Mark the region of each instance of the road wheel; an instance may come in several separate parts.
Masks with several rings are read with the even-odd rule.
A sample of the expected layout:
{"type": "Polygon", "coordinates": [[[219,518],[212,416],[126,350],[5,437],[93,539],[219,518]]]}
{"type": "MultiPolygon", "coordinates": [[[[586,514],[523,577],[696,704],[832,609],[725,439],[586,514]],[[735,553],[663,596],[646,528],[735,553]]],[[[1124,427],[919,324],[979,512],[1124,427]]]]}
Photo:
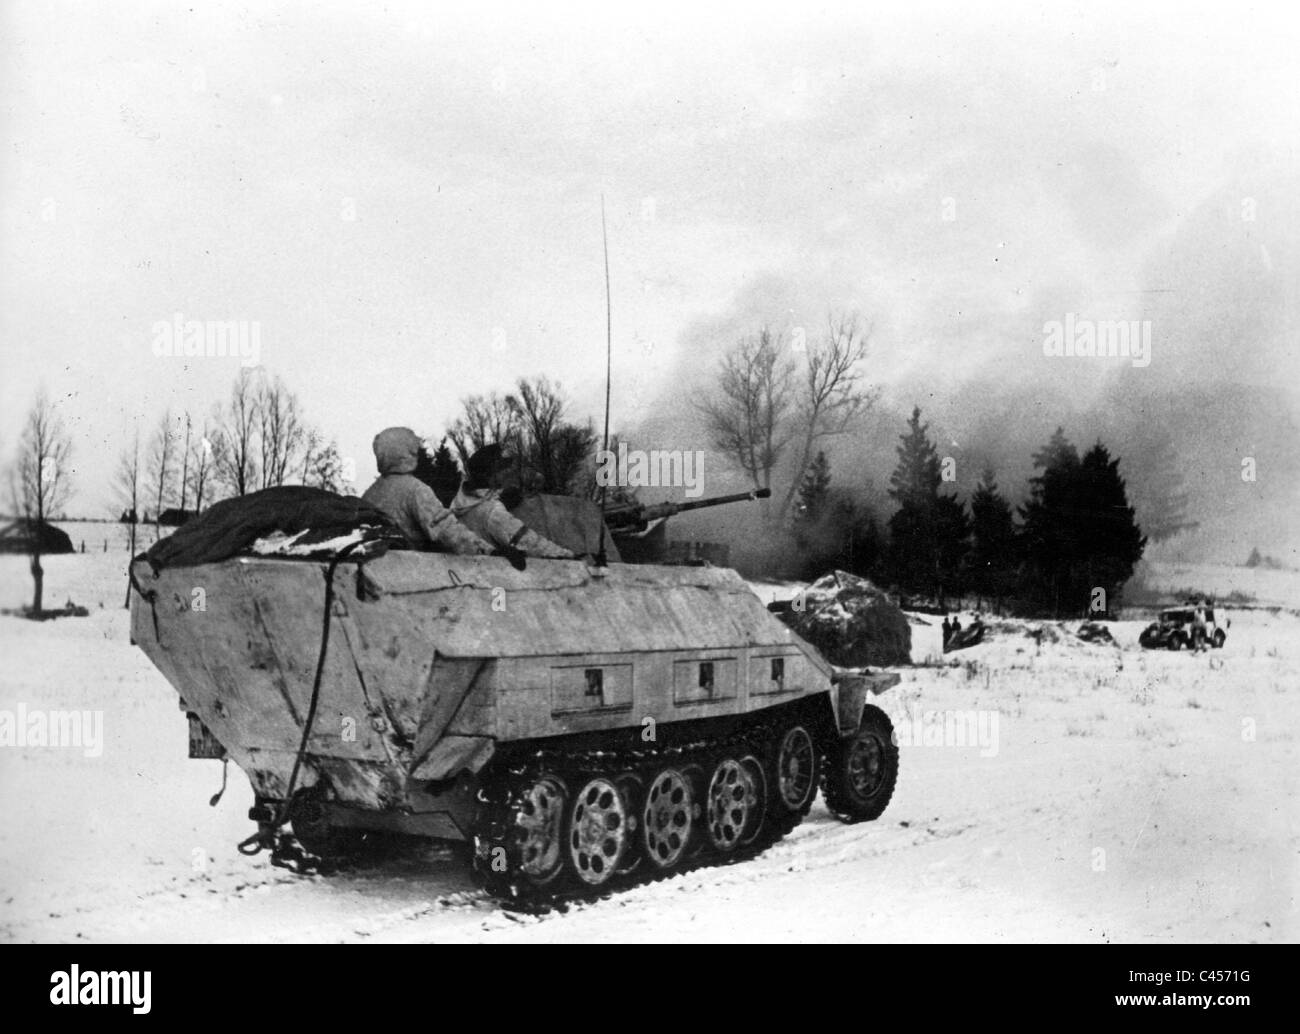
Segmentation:
{"type": "Polygon", "coordinates": [[[1221,629],[1216,629],[1212,639],[1212,644],[1214,648],[1221,649],[1224,645],[1226,641],[1226,633],[1221,629]]]}
{"type": "Polygon", "coordinates": [[[516,810],[514,837],[520,871],[534,884],[540,886],[550,883],[563,870],[563,826],[567,801],[567,794],[563,783],[555,776],[543,775],[536,780],[523,796],[516,810]]]}
{"type": "Polygon", "coordinates": [[[713,771],[706,794],[705,827],[709,841],[716,850],[725,853],[732,851],[752,829],[756,814],[759,810],[756,790],[753,780],[739,760],[731,757],[718,762],[713,771]]]}
{"type": "Polygon", "coordinates": [[[788,812],[802,814],[806,812],[817,792],[819,775],[819,753],[812,735],[804,725],[797,724],[785,730],[777,747],[775,759],[775,801],[788,812]]]}
{"type": "Polygon", "coordinates": [[[1183,637],[1176,634],[1171,636],[1168,645],[1168,649],[1176,652],[1181,650],[1184,644],[1183,637]]]}
{"type": "Polygon", "coordinates": [[[597,776],[584,784],[574,796],[570,813],[569,834],[569,860],[577,876],[589,886],[604,885],[620,868],[632,835],[632,823],[627,800],[623,791],[611,780],[597,776]]]}
{"type": "Polygon", "coordinates": [[[646,794],[642,820],[642,837],[645,854],[654,868],[663,871],[671,870],[681,861],[690,843],[693,826],[693,796],[689,782],[682,772],[674,768],[666,768],[656,774],[646,794]]]}
{"type": "Polygon", "coordinates": [[[741,846],[750,844],[756,839],[763,828],[770,801],[768,780],[761,761],[753,755],[748,755],[740,760],[741,768],[749,779],[754,799],[754,805],[748,822],[740,837],[741,846]]]}
{"type": "Polygon", "coordinates": [[[842,738],[828,754],[823,780],[824,797],[828,808],[842,821],[849,823],[873,820],[881,815],[891,799],[898,777],[899,757],[892,725],[887,715],[877,707],[868,704],[858,730],[849,737],[842,738]]]}

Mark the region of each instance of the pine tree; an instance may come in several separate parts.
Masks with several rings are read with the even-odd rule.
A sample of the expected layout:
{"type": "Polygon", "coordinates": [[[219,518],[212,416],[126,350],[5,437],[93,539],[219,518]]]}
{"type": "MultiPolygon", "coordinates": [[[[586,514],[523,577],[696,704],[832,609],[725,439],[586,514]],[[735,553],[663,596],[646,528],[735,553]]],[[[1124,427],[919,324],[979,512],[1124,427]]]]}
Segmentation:
{"type": "Polygon", "coordinates": [[[848,534],[848,527],[840,525],[838,508],[831,506],[829,463],[824,453],[819,451],[800,484],[792,523],[795,548],[799,557],[799,576],[806,580],[814,580],[835,566],[835,559],[842,549],[844,537],[848,534]]]}
{"type": "Polygon", "coordinates": [[[915,407],[908,424],[908,431],[901,436],[901,443],[896,449],[900,461],[891,476],[889,494],[902,506],[913,504],[927,505],[936,495],[941,482],[940,463],[937,451],[927,436],[928,424],[921,424],[919,407],[915,407]]]}
{"type": "Polygon", "coordinates": [[[337,493],[348,491],[350,487],[345,476],[344,464],[335,441],[331,442],[311,456],[309,466],[304,475],[304,484],[337,493]]]}
{"type": "Polygon", "coordinates": [[[935,504],[935,542],[938,555],[934,580],[937,594],[941,602],[946,589],[961,595],[969,550],[970,521],[963,503],[955,496],[937,496],[935,504]]]}
{"type": "Polygon", "coordinates": [[[971,515],[972,547],[969,558],[973,587],[978,593],[1000,605],[1002,599],[1010,589],[1015,557],[1016,530],[1011,506],[999,492],[993,469],[986,469],[970,503],[971,515]]]}
{"type": "Polygon", "coordinates": [[[1080,547],[1079,584],[1076,588],[1078,604],[1086,613],[1097,588],[1104,589],[1106,609],[1108,613],[1143,553],[1146,541],[1136,520],[1134,508],[1129,505],[1124,479],[1118,472],[1119,458],[1113,459],[1099,440],[1084,456],[1080,464],[1078,497],[1083,505],[1086,530],[1080,547]]]}
{"type": "Polygon", "coordinates": [[[928,425],[921,423],[919,407],[915,407],[897,450],[899,462],[891,477],[889,494],[899,503],[899,509],[890,519],[890,565],[893,576],[905,587],[934,593],[936,597],[942,598],[945,586],[957,581],[965,553],[969,529],[964,507],[955,497],[938,495],[942,481],[940,459],[927,433],[928,425]]]}
{"type": "Polygon", "coordinates": [[[876,580],[881,580],[886,558],[887,544],[885,536],[874,511],[868,507],[853,515],[843,555],[843,561],[839,566],[850,572],[876,580]]]}
{"type": "Polygon", "coordinates": [[[800,485],[795,517],[797,523],[804,525],[816,524],[824,515],[831,482],[829,463],[823,451],[819,451],[811,463],[800,485]]]}
{"type": "Polygon", "coordinates": [[[875,580],[881,578],[885,557],[884,537],[875,513],[871,507],[848,496],[836,497],[833,493],[828,502],[827,509],[837,531],[838,548],[831,557],[828,566],[875,580]]]}
{"type": "Polygon", "coordinates": [[[829,489],[819,519],[813,524],[796,521],[795,536],[800,556],[799,577],[809,582],[832,570],[840,570],[874,579],[880,578],[885,557],[884,542],[879,523],[872,508],[844,489],[829,489]]]}
{"type": "Polygon", "coordinates": [[[1023,524],[1021,538],[1022,554],[1031,575],[1027,588],[1037,604],[1058,616],[1063,600],[1072,598],[1071,579],[1079,564],[1083,513],[1078,496],[1080,463],[1077,451],[1066,437],[1063,428],[1058,427],[1048,444],[1033,456],[1034,466],[1042,472],[1030,479],[1031,497],[1021,509],[1023,524]]]}
{"type": "Polygon", "coordinates": [[[1128,500],[1124,481],[1118,471],[1118,463],[1100,441],[1081,459],[1059,427],[1048,444],[1033,457],[1042,473],[1031,480],[1032,497],[1022,510],[1024,521],[1022,536],[1023,555],[1030,573],[1030,596],[1055,615],[1091,613],[1098,589],[1103,589],[1107,613],[1144,552],[1146,542],[1128,500]]]}
{"type": "Polygon", "coordinates": [[[431,456],[422,444],[417,459],[417,464],[414,475],[429,486],[444,506],[450,506],[460,488],[462,478],[460,470],[445,437],[431,456]]]}

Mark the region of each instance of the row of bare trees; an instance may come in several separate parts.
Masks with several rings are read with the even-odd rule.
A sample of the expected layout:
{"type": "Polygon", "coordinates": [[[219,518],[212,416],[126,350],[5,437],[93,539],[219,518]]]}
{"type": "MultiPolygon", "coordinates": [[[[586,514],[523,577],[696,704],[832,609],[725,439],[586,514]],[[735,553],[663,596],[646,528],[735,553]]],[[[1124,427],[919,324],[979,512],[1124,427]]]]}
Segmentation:
{"type": "Polygon", "coordinates": [[[469,396],[462,401],[462,413],[447,429],[446,435],[458,451],[462,467],[473,453],[487,444],[499,443],[517,462],[522,487],[529,491],[553,494],[584,493],[595,475],[590,471],[598,437],[592,422],[578,423],[567,419],[568,403],[560,388],[542,375],[531,379],[520,377],[511,393],[469,396]]]}
{"type": "Polygon", "coordinates": [[[773,472],[788,459],[787,486],[770,517],[775,524],[784,523],[811,462],[825,440],[850,430],[855,420],[863,416],[878,399],[880,389],[864,384],[864,367],[871,330],[857,314],[830,314],[822,338],[796,342],[783,333],[764,326],[757,335],[739,340],[723,357],[714,386],[695,396],[694,403],[704,420],[713,445],[753,482],[755,488],[771,488],[773,472]]]}
{"type": "MultiPolygon", "coordinates": [[[[714,384],[693,397],[712,444],[759,488],[770,488],[777,469],[787,482],[769,516],[775,525],[784,525],[810,464],[827,439],[848,432],[876,401],[880,390],[864,383],[870,327],[856,314],[831,313],[821,338],[796,341],[781,332],[765,326],[754,336],[741,339],[724,354],[714,384]]],[[[462,400],[462,414],[447,427],[446,436],[458,452],[461,464],[486,443],[499,442],[518,460],[522,485],[530,491],[587,494],[594,482],[594,454],[599,439],[590,420],[585,425],[566,419],[567,403],[558,386],[541,377],[519,379],[513,392],[470,396],[462,400]]]]}
{"type": "Polygon", "coordinates": [[[197,421],[188,413],[177,415],[169,409],[161,417],[148,438],[142,444],[139,428],[120,459],[116,480],[117,501],[132,524],[141,519],[143,508],[151,508],[156,532],[166,510],[177,510],[181,519],[204,508],[217,497],[242,496],[253,491],[296,482],[338,492],[348,488],[343,463],[336,444],[305,420],[299,400],[282,379],[259,370],[242,370],[232,387],[228,402],[197,421]]]}

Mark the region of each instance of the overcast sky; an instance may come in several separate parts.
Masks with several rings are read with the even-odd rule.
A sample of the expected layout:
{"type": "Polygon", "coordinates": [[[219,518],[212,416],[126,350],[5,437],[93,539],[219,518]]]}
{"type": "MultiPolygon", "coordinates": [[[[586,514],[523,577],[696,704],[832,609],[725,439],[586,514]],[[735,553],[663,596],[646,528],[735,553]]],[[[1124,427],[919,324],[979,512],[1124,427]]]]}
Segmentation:
{"type": "Polygon", "coordinates": [[[1047,5],[749,5],[701,16],[695,6],[527,10],[426,4],[132,3],[3,5],[0,308],[0,451],[9,456],[37,385],[48,385],[76,436],[77,512],[95,516],[109,505],[108,474],[137,419],[150,428],[166,405],[202,414],[227,394],[238,360],[155,357],[152,325],[173,318],[259,321],[262,364],[296,389],[308,413],[357,463],[361,488],[373,477],[370,436],[390,423],[440,433],[464,395],[508,386],[518,375],[544,373],[563,383],[579,416],[598,416],[605,357],[599,198],[608,205],[615,339],[615,426],[635,426],[706,374],[705,360],[760,318],[816,329],[828,308],[857,308],[874,322],[872,377],[890,386],[1038,377],[1047,391],[1087,393],[1121,375],[1136,385],[1223,379],[1280,391],[1296,413],[1296,142],[1300,111],[1294,19],[1277,9],[1047,5]],[[1089,319],[1156,318],[1151,367],[1043,359],[1042,324],[1070,312],[1089,319]]]}

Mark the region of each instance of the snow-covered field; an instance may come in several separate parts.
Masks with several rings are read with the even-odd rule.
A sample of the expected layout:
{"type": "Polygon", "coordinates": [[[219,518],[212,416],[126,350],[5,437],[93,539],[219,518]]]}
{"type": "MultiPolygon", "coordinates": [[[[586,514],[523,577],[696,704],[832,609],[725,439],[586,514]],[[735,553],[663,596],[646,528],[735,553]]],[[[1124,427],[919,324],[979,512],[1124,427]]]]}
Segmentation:
{"type": "MultiPolygon", "coordinates": [[[[87,534],[87,554],[46,558],[48,606],[72,599],[92,614],[38,624],[0,616],[0,708],[103,711],[103,748],[0,747],[0,941],[333,941],[820,940],[905,941],[1296,941],[1300,820],[1300,619],[1294,611],[1236,610],[1225,650],[1206,654],[1143,652],[1136,647],[1140,621],[1113,624],[1119,647],[1083,644],[1050,628],[1037,645],[1022,622],[995,626],[992,638],[938,666],[906,669],[901,686],[880,698],[902,731],[902,770],[895,799],[879,822],[844,827],[818,805],[794,835],[754,861],[690,874],[553,916],[513,917],[475,893],[465,865],[449,850],[432,847],[349,875],[304,879],[238,854],[234,845],[250,831],[248,781],[232,767],[230,788],[216,808],[207,806],[220,781],[221,763],[186,759],[186,727],[173,690],[128,641],[121,543],[103,553],[87,534]],[[926,713],[955,720],[946,746],[943,726],[926,713]],[[957,745],[956,725],[979,735],[957,745]]],[[[24,557],[0,557],[0,608],[23,604],[31,590],[24,557]]],[[[1266,572],[1278,601],[1299,598],[1297,574],[1266,572]]],[[[1192,569],[1166,574],[1175,589],[1205,573],[1192,569]]]]}

